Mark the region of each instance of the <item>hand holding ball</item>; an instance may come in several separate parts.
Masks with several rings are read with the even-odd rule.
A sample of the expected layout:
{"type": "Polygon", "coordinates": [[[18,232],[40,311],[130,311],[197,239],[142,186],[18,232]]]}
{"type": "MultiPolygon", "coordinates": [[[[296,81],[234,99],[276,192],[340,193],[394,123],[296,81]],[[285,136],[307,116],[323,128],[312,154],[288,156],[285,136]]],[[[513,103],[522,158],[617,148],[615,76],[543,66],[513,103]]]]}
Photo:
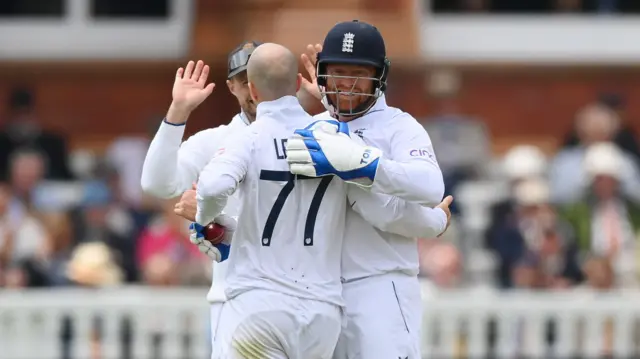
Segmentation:
{"type": "Polygon", "coordinates": [[[208,241],[215,245],[220,244],[224,239],[225,229],[226,228],[217,223],[211,223],[204,227],[204,238],[208,241]]]}

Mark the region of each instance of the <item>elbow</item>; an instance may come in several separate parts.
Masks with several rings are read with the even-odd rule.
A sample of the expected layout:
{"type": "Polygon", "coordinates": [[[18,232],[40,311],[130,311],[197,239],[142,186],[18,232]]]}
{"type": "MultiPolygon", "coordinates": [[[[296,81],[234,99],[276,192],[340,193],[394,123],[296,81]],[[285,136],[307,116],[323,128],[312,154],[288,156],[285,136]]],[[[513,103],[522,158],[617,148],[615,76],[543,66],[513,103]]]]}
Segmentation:
{"type": "Polygon", "coordinates": [[[445,194],[445,186],[442,177],[440,177],[440,181],[435,185],[431,189],[428,193],[427,195],[428,199],[432,204],[436,205],[440,203],[443,199],[445,194]]]}
{"type": "Polygon", "coordinates": [[[170,186],[165,185],[151,179],[147,176],[142,175],[141,180],[141,185],[143,192],[154,197],[164,199],[170,199],[176,197],[180,193],[176,193],[175,189],[170,186]]]}
{"type": "Polygon", "coordinates": [[[438,178],[434,178],[433,180],[427,181],[422,182],[417,190],[417,193],[420,193],[420,202],[428,206],[434,206],[439,204],[443,200],[445,192],[445,187],[443,179],[441,173],[438,178]],[[424,183],[425,185],[421,185],[424,183]]]}
{"type": "Polygon", "coordinates": [[[223,174],[216,177],[210,176],[207,181],[200,180],[197,185],[197,195],[199,199],[205,200],[209,200],[213,199],[218,200],[231,196],[236,190],[238,183],[231,175],[223,174]]]}
{"type": "Polygon", "coordinates": [[[221,189],[217,186],[213,186],[205,184],[198,182],[197,187],[197,198],[200,206],[200,202],[207,200],[215,199],[220,196],[221,189]]]}

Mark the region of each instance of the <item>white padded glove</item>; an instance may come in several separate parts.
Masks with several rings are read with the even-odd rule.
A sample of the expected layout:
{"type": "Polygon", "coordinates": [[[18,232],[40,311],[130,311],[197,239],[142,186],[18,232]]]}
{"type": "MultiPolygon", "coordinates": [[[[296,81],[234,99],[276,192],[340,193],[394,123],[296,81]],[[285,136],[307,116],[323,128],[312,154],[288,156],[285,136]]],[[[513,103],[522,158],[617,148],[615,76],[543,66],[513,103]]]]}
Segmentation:
{"type": "Polygon", "coordinates": [[[315,122],[304,129],[296,130],[294,136],[288,140],[286,145],[287,157],[291,173],[312,177],[335,175],[347,182],[353,183],[365,187],[370,187],[374,182],[379,159],[382,153],[378,148],[365,145],[360,141],[351,138],[349,132],[347,124],[336,121],[323,121],[315,122]]]}
{"type": "Polygon", "coordinates": [[[225,227],[225,234],[222,242],[215,245],[204,238],[204,226],[199,225],[198,223],[192,222],[189,228],[190,230],[190,239],[191,243],[197,246],[201,252],[205,254],[215,261],[220,262],[224,261],[229,257],[230,247],[233,235],[237,227],[237,218],[225,214],[221,214],[214,219],[213,222],[225,227]]]}

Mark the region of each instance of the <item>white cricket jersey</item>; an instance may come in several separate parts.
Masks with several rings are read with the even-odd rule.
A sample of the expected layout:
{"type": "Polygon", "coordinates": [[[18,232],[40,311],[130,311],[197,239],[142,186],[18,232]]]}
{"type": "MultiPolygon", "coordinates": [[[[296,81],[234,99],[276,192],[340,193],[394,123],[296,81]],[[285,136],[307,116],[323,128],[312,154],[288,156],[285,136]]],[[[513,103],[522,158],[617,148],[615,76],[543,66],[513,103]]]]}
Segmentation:
{"type": "MultiPolygon", "coordinates": [[[[446,215],[442,210],[423,207],[417,203],[433,206],[440,202],[444,194],[443,178],[433,151],[431,140],[423,127],[410,115],[398,109],[388,106],[383,95],[368,113],[348,123],[352,136],[356,135],[363,139],[366,144],[378,148],[383,152],[376,175],[375,181],[370,192],[350,185],[349,192],[349,203],[351,207],[347,212],[345,237],[342,260],[342,275],[344,282],[392,272],[401,272],[411,275],[417,275],[419,270],[418,254],[416,237],[434,237],[446,229],[446,215]],[[372,201],[365,195],[378,192],[389,194],[387,206],[375,206],[364,200],[372,201]],[[361,214],[369,211],[366,221],[361,214]],[[385,217],[387,222],[382,227],[380,223],[385,217]]],[[[330,119],[328,112],[316,116],[316,119],[330,119]]]]}
{"type": "Polygon", "coordinates": [[[198,185],[198,213],[196,220],[200,223],[205,223],[225,205],[226,197],[238,190],[241,202],[238,228],[234,234],[229,260],[226,295],[230,298],[251,289],[271,290],[298,297],[323,301],[337,305],[343,306],[340,267],[346,208],[346,184],[336,177],[310,178],[295,176],[290,173],[284,150],[286,141],[295,131],[311,124],[315,120],[304,111],[295,97],[288,96],[274,101],[260,103],[257,108],[257,119],[251,126],[239,132],[202,172],[198,185]]]}
{"type": "MultiPolygon", "coordinates": [[[[226,141],[234,133],[247,127],[249,123],[243,113],[235,116],[229,124],[201,131],[182,142],[186,125],[173,125],[163,121],[159,129],[151,143],[144,163],[141,180],[142,188],[148,193],[161,198],[173,198],[181,195],[187,190],[191,189],[193,183],[197,181],[200,173],[226,141]]],[[[219,263],[214,261],[212,285],[206,297],[209,302],[221,302],[227,300],[224,293],[227,261],[219,263]]],[[[224,212],[232,216],[237,216],[239,212],[239,201],[235,196],[228,201],[224,212]]]]}

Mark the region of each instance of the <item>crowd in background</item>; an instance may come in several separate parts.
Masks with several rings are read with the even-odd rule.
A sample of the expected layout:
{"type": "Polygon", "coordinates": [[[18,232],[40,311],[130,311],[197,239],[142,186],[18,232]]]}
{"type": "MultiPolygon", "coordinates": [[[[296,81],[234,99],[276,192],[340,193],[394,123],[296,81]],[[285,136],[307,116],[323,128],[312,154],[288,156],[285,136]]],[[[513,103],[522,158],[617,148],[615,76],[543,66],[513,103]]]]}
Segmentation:
{"type": "MultiPolygon", "coordinates": [[[[455,84],[435,79],[432,94],[439,99],[434,116],[421,120],[431,137],[443,172],[448,194],[454,194],[467,184],[482,181],[506,184],[505,196],[495,196],[485,204],[487,220],[481,231],[464,228],[465,208],[454,200],[454,223],[444,237],[420,239],[421,277],[438,287],[453,288],[478,285],[501,288],[564,289],[585,286],[605,289],[620,285],[635,286],[640,272],[640,247],[636,246],[640,225],[640,154],[636,135],[629,129],[625,111],[625,99],[614,93],[607,93],[576,110],[575,126],[556,153],[548,153],[533,144],[518,144],[501,157],[491,154],[490,138],[481,120],[466,115],[457,105],[455,84]],[[469,262],[475,252],[486,253],[491,259],[488,280],[475,280],[469,262]]],[[[116,137],[101,157],[77,148],[71,152],[63,134],[53,133],[40,127],[34,110],[37,105],[37,95],[26,88],[16,88],[7,100],[9,110],[0,120],[0,173],[5,174],[0,183],[0,287],[91,286],[138,284],[166,286],[175,285],[209,285],[211,276],[210,262],[188,240],[188,223],[173,214],[173,201],[149,198],[142,193],[139,183],[142,164],[152,135],[160,120],[156,118],[149,134],[116,137]]]]}
{"type": "MultiPolygon", "coordinates": [[[[70,151],[64,135],[41,128],[35,113],[36,95],[28,89],[16,88],[7,100],[9,110],[1,120],[0,143],[0,173],[4,174],[0,187],[0,286],[21,287],[82,285],[88,286],[139,283],[154,285],[205,285],[211,282],[210,263],[188,240],[188,223],[173,214],[173,202],[144,197],[139,184],[141,169],[151,136],[124,136],[114,139],[104,155],[99,157],[83,151],[70,151]]],[[[161,119],[155,119],[156,127],[161,119]]]]}
{"type": "MultiPolygon", "coordinates": [[[[438,115],[422,120],[433,142],[444,177],[447,192],[456,195],[464,187],[474,183],[488,183],[482,195],[484,224],[474,232],[459,225],[470,215],[468,208],[452,207],[456,217],[454,232],[445,234],[446,241],[425,240],[421,243],[423,274],[437,285],[451,288],[474,284],[471,262],[473,252],[485,252],[491,257],[489,285],[502,289],[521,288],[540,290],[563,290],[582,287],[601,289],[637,286],[640,272],[640,247],[636,244],[640,238],[640,148],[636,134],[628,127],[631,122],[625,111],[625,99],[617,93],[604,93],[576,110],[573,129],[557,136],[562,139],[554,151],[532,144],[515,144],[504,155],[497,158],[491,154],[490,137],[481,120],[465,115],[457,106],[456,96],[461,86],[456,77],[444,74],[431,80],[431,92],[439,101],[438,115]]],[[[457,206],[463,198],[458,196],[457,206]]]]}

